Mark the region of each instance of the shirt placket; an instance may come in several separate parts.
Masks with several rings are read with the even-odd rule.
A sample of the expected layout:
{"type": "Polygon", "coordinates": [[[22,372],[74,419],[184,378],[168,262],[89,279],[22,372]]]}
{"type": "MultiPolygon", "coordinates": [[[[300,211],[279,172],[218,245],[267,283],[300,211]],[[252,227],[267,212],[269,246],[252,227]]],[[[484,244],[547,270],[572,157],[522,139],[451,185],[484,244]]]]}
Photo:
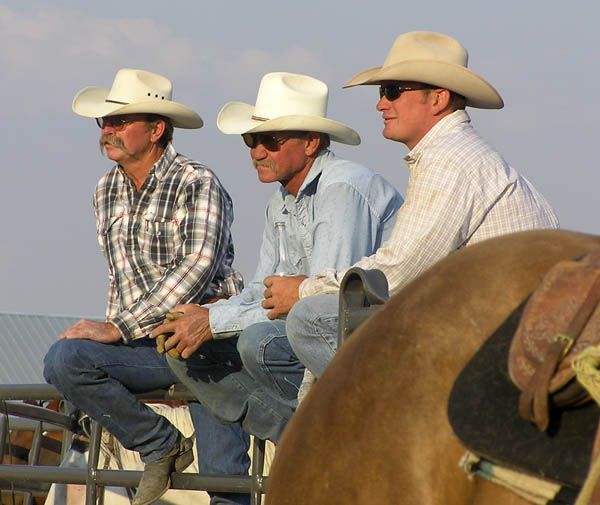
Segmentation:
{"type": "Polygon", "coordinates": [[[308,205],[308,199],[301,194],[296,201],[296,216],[297,228],[296,233],[298,244],[304,253],[302,263],[300,266],[301,271],[299,273],[304,275],[308,275],[308,266],[307,264],[312,256],[312,235],[310,227],[310,219],[308,205]]]}

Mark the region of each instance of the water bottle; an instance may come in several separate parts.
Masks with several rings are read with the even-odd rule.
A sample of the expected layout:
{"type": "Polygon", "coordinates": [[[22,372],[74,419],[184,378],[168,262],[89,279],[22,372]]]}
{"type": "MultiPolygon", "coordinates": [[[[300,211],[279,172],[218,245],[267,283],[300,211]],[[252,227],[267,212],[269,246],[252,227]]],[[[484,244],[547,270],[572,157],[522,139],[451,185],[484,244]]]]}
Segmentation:
{"type": "Polygon", "coordinates": [[[284,222],[275,222],[275,229],[277,245],[277,260],[275,266],[274,274],[280,276],[293,275],[296,273],[295,268],[291,261],[289,254],[288,238],[286,231],[286,226],[284,222]]]}

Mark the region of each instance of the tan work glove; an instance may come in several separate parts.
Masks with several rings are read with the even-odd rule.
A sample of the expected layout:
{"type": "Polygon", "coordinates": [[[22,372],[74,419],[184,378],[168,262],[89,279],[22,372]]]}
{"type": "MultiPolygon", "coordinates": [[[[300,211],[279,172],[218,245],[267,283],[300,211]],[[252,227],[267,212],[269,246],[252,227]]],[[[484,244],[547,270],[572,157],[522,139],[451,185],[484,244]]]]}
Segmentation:
{"type": "MultiPolygon", "coordinates": [[[[156,349],[159,354],[164,354],[166,350],[165,347],[165,343],[168,338],[174,334],[172,333],[165,333],[157,336],[156,339],[156,349]]],[[[184,314],[181,312],[168,312],[165,317],[169,321],[173,321],[178,319],[184,314]]],[[[178,350],[174,347],[167,351],[168,355],[176,359],[180,359],[180,354],[178,350]]]]}

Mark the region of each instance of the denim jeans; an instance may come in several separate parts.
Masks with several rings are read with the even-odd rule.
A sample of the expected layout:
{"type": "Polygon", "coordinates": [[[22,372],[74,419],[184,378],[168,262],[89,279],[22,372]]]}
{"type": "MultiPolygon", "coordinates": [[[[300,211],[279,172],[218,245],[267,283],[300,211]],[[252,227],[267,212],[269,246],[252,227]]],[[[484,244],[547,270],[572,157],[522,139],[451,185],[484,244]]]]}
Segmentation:
{"type": "Polygon", "coordinates": [[[166,363],[165,358],[156,352],[155,343],[147,338],[135,339],[131,344],[106,344],[90,340],[59,340],[51,346],[44,360],[44,376],[47,382],[55,386],[67,399],[114,435],[125,448],[139,452],[144,463],[157,460],[169,452],[176,442],[178,430],[166,419],[136,399],[135,394],[168,387],[178,381],[166,363]]]}
{"type": "MultiPolygon", "coordinates": [[[[196,439],[200,471],[204,474],[248,475],[250,460],[248,456],[249,442],[249,435],[243,431],[238,423],[227,425],[217,421],[211,413],[198,402],[189,402],[190,413],[196,432],[196,439]]],[[[211,505],[250,505],[250,493],[241,493],[209,492],[211,505]]]]}
{"type": "MultiPolygon", "coordinates": [[[[174,445],[179,432],[168,420],[137,400],[135,394],[168,387],[179,381],[168,366],[164,355],[157,354],[154,341],[147,338],[133,340],[130,344],[105,344],[89,340],[59,340],[52,345],[44,360],[45,365],[44,374],[47,381],[55,386],[66,398],[109,431],[128,449],[138,451],[144,462],[151,462],[165,455],[174,445]]],[[[236,426],[227,426],[220,423],[211,416],[194,415],[194,410],[190,408],[197,438],[212,439],[217,436],[227,451],[222,453],[214,466],[204,463],[200,457],[200,471],[208,473],[247,474],[249,465],[248,452],[248,437],[236,426]],[[205,433],[205,437],[199,437],[199,433],[205,433]]],[[[228,364],[226,368],[242,367],[234,347],[232,353],[230,347],[216,344],[209,358],[228,364]]],[[[213,495],[213,503],[231,503],[246,505],[249,501],[249,495],[222,493],[213,495]]],[[[204,369],[209,373],[213,368],[205,354],[197,353],[190,359],[196,370],[204,369]]],[[[202,447],[198,446],[199,453],[204,453],[202,447]]]]}
{"type": "Polygon", "coordinates": [[[297,406],[297,393],[302,380],[304,368],[290,347],[285,334],[285,321],[277,320],[253,324],[244,330],[237,339],[233,338],[214,340],[205,343],[196,354],[201,352],[210,360],[212,346],[229,344],[233,350],[237,347],[236,353],[243,366],[238,369],[229,369],[223,364],[213,360],[214,368],[211,373],[206,373],[206,369],[197,368],[197,361],[186,360],[166,359],[179,379],[216,418],[226,423],[240,423],[244,430],[262,439],[278,442],[282,432],[297,406]]]}
{"type": "Polygon", "coordinates": [[[339,295],[335,294],[311,296],[301,299],[293,307],[287,316],[286,328],[288,339],[293,351],[303,364],[318,378],[333,358],[337,350],[337,342],[339,311],[339,295]]]}

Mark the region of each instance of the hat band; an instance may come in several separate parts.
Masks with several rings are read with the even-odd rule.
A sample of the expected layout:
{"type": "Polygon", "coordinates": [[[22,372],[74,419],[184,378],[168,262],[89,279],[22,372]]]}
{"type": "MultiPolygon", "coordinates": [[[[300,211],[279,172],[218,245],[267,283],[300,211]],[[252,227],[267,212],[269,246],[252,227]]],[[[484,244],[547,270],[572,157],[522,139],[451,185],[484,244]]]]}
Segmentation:
{"type": "Polygon", "coordinates": [[[261,117],[253,115],[252,114],[251,119],[259,121],[267,121],[270,119],[268,118],[261,117]]]}
{"type": "Polygon", "coordinates": [[[112,100],[106,99],[105,102],[118,104],[123,105],[129,105],[129,103],[128,102],[124,102],[112,100]]]}

